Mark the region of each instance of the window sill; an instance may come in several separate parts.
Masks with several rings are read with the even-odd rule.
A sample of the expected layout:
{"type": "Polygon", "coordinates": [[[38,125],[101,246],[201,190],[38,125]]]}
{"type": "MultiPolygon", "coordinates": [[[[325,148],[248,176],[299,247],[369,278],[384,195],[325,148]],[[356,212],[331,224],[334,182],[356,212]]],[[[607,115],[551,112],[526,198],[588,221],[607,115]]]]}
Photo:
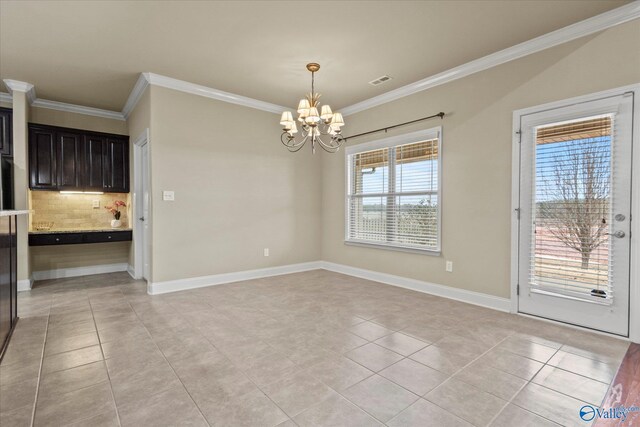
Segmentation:
{"type": "Polygon", "coordinates": [[[344,240],[345,245],[354,246],[366,247],[378,249],[383,249],[404,252],[414,253],[431,256],[441,256],[441,250],[424,249],[409,247],[396,246],[388,244],[379,244],[370,242],[366,242],[349,240],[344,240]]]}

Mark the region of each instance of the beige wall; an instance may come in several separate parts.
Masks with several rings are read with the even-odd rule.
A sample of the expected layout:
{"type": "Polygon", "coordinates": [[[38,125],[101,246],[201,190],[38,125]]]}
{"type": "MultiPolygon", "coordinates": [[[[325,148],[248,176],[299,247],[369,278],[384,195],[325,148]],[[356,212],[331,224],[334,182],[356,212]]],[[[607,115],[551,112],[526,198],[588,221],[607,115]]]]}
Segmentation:
{"type": "MultiPolygon", "coordinates": [[[[29,109],[27,95],[23,92],[13,91],[13,121],[12,121],[13,133],[14,193],[14,198],[15,208],[18,210],[28,209],[28,136],[27,125],[29,118],[29,109]]],[[[17,241],[17,253],[18,257],[17,270],[17,281],[30,280],[32,270],[28,244],[28,227],[29,221],[27,215],[22,215],[18,217],[17,241]]]]}
{"type": "Polygon", "coordinates": [[[30,122],[33,123],[64,127],[101,132],[128,135],[127,125],[126,121],[112,119],[50,109],[30,106],[30,122]]]}
{"type": "MultiPolygon", "coordinates": [[[[633,21],[592,36],[586,37],[402,99],[347,117],[344,133],[348,135],[402,122],[443,111],[448,115],[443,121],[435,120],[389,132],[388,136],[443,125],[442,253],[439,257],[344,245],[344,155],[323,155],[323,233],[322,256],[324,260],[508,298],[510,294],[509,278],[510,258],[512,116],[513,110],[640,82],[640,21],[633,21]],[[454,273],[445,273],[445,260],[454,261],[454,273]]],[[[359,143],[384,137],[379,134],[353,141],[359,143]]]]}
{"type": "Polygon", "coordinates": [[[151,154],[153,197],[152,218],[153,255],[152,280],[157,282],[318,260],[320,256],[320,201],[322,186],[319,178],[321,159],[306,149],[296,154],[289,153],[279,141],[279,117],[275,114],[153,86],[151,90],[151,154]],[[162,202],[162,190],[175,190],[175,202],[162,202]],[[263,248],[269,247],[270,257],[263,257],[263,248]]]}
{"type": "MultiPolygon", "coordinates": [[[[149,131],[151,126],[150,117],[151,112],[150,95],[151,89],[147,88],[132,111],[127,120],[128,132],[130,136],[130,155],[131,199],[134,202],[134,193],[135,189],[134,172],[135,162],[134,151],[134,144],[147,128],[149,131]]],[[[129,265],[135,269],[135,246],[136,244],[135,239],[130,246],[129,259],[129,265]]],[[[136,221],[132,221],[131,225],[134,230],[134,236],[137,225],[136,221]]],[[[129,211],[133,213],[133,205],[129,211]]],[[[151,147],[150,142],[148,147],[151,147]]]]}

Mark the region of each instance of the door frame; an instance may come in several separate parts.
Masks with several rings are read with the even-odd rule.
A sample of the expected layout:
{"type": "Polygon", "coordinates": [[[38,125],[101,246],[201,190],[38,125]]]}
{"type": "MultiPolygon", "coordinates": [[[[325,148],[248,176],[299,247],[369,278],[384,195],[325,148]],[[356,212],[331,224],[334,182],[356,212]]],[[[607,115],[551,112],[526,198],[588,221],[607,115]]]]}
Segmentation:
{"type": "MultiPolygon", "coordinates": [[[[149,276],[151,273],[151,237],[152,223],[151,218],[144,218],[149,221],[148,226],[147,245],[138,243],[143,242],[143,230],[139,223],[138,210],[140,206],[138,201],[142,202],[142,147],[147,145],[147,182],[149,187],[151,186],[151,177],[149,157],[150,155],[150,139],[149,128],[146,128],[135,140],[133,146],[133,156],[134,160],[133,165],[134,186],[132,208],[133,226],[134,260],[133,277],[141,280],[144,276],[144,252],[146,249],[150,265],[149,268],[149,276]]],[[[149,212],[151,212],[151,200],[149,200],[149,212]]],[[[151,194],[151,188],[148,188],[148,193],[151,194]]],[[[151,278],[146,278],[150,282],[151,278]]]]}
{"type": "Polygon", "coordinates": [[[633,92],[632,163],[631,196],[631,226],[629,310],[629,340],[640,344],[640,217],[640,83],[612,89],[517,110],[513,111],[512,136],[512,186],[511,209],[511,269],[510,273],[511,289],[511,313],[519,314],[518,286],[519,276],[519,217],[520,195],[520,125],[522,116],[546,110],[569,106],[596,100],[604,97],[620,95],[627,92],[633,92]]]}

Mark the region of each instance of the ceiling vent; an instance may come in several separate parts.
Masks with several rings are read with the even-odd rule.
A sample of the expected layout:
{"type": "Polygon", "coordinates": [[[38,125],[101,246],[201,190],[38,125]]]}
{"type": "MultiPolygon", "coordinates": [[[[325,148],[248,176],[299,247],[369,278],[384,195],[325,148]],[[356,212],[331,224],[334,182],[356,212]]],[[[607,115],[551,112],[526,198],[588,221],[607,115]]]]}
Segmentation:
{"type": "Polygon", "coordinates": [[[391,80],[391,77],[387,75],[385,75],[369,82],[370,85],[376,86],[391,80]]]}

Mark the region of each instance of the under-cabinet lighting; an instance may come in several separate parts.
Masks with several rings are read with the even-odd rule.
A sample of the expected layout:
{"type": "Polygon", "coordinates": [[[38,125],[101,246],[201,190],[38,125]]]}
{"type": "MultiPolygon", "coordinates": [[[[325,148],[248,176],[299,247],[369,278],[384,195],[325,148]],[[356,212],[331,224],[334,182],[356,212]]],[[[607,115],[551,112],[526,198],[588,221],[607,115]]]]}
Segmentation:
{"type": "Polygon", "coordinates": [[[104,194],[103,192],[81,191],[61,191],[58,193],[63,194],[87,194],[100,195],[104,194]]]}

